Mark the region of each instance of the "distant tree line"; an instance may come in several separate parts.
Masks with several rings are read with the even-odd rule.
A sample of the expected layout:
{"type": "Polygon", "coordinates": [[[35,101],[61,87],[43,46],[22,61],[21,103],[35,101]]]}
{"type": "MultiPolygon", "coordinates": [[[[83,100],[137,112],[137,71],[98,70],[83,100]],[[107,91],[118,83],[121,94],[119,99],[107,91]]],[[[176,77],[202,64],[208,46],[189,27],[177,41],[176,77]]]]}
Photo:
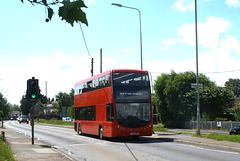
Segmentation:
{"type": "Polygon", "coordinates": [[[14,104],[10,104],[7,99],[8,98],[5,98],[3,94],[0,92],[0,121],[4,116],[4,119],[9,119],[11,118],[10,113],[16,111],[21,111],[20,107],[19,106],[14,104]]]}

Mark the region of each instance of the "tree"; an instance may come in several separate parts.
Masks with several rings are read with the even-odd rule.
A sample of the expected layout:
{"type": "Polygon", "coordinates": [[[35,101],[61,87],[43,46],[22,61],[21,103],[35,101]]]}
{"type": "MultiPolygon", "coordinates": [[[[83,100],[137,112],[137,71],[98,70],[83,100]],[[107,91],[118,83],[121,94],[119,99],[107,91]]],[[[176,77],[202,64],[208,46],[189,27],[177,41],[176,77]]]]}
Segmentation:
{"type": "Polygon", "coordinates": [[[4,118],[9,117],[10,108],[10,104],[8,102],[6,98],[5,99],[3,95],[0,91],[0,107],[2,108],[0,108],[3,114],[3,116],[4,118]]]}
{"type": "Polygon", "coordinates": [[[71,106],[67,108],[67,112],[69,117],[74,118],[74,106],[71,106]]]}
{"type": "Polygon", "coordinates": [[[171,111],[170,110],[166,101],[166,96],[164,92],[164,91],[166,87],[168,82],[174,79],[174,77],[176,73],[172,71],[172,73],[170,74],[163,74],[159,77],[157,79],[155,82],[154,86],[155,94],[153,98],[153,99],[155,102],[157,107],[157,111],[160,115],[161,121],[165,122],[164,123],[172,119],[171,111]]]}
{"type": "MultiPolygon", "coordinates": [[[[200,89],[200,94],[199,92],[200,98],[200,111],[202,118],[204,115],[204,120],[208,121],[210,120],[214,120],[218,117],[230,117],[228,116],[229,112],[229,109],[233,107],[234,105],[235,98],[234,93],[230,90],[226,88],[220,87],[213,86],[209,87],[205,87],[204,89],[200,89]]],[[[186,99],[185,104],[188,108],[196,107],[196,102],[194,102],[194,98],[196,101],[195,95],[196,95],[195,91],[191,91],[187,93],[186,92],[185,99],[186,99]]],[[[193,116],[196,116],[196,111],[197,110],[193,111],[193,116]]]]}
{"type": "MultiPolygon", "coordinates": [[[[194,83],[196,80],[196,74],[193,72],[186,72],[177,74],[173,71],[169,74],[162,74],[155,82],[154,89],[155,91],[154,100],[157,106],[157,112],[160,113],[160,117],[164,124],[170,124],[170,122],[174,122],[175,124],[182,121],[195,119],[196,115],[196,89],[191,88],[191,83],[194,83]]],[[[228,107],[232,106],[232,101],[234,100],[234,96],[229,90],[222,88],[217,88],[214,82],[210,81],[205,75],[201,74],[199,76],[199,82],[204,84],[204,89],[201,89],[201,98],[200,102],[201,106],[201,113],[212,111],[211,115],[215,112],[222,114],[228,107]]],[[[210,115],[214,117],[216,116],[210,115]]]]}
{"type": "Polygon", "coordinates": [[[234,106],[233,113],[235,117],[236,121],[240,121],[240,103],[238,103],[234,106]]]}
{"type": "Polygon", "coordinates": [[[23,95],[21,100],[20,103],[20,107],[23,115],[28,115],[30,112],[31,106],[31,102],[26,99],[25,95],[23,95]]]}
{"type": "Polygon", "coordinates": [[[58,101],[59,106],[58,113],[62,112],[61,111],[61,108],[64,107],[70,107],[74,105],[74,89],[71,89],[70,93],[68,94],[65,92],[60,92],[55,96],[56,98],[57,103],[58,101]]]}
{"type": "Polygon", "coordinates": [[[3,113],[0,109],[0,117],[2,121],[3,113]]]}
{"type": "Polygon", "coordinates": [[[21,107],[20,109],[19,105],[14,104],[12,105],[11,103],[10,108],[11,113],[12,112],[15,111],[21,111],[21,107]]]}
{"type": "Polygon", "coordinates": [[[230,78],[226,83],[225,81],[225,87],[229,88],[229,89],[233,90],[234,94],[238,97],[240,96],[240,79],[234,79],[230,78]]]}
{"type": "MultiPolygon", "coordinates": [[[[26,95],[23,95],[21,100],[20,103],[21,103],[20,106],[21,110],[23,115],[27,115],[32,111],[30,111],[32,107],[31,101],[29,100],[27,100],[26,95]]],[[[41,94],[39,96],[39,100],[38,102],[41,107],[42,107],[44,106],[42,105],[47,103],[47,97],[41,94]]]]}
{"type": "MultiPolygon", "coordinates": [[[[74,22],[79,22],[79,21],[87,25],[88,27],[88,21],[87,23],[86,15],[82,10],[81,8],[87,8],[83,1],[81,0],[53,0],[50,2],[49,2],[46,0],[26,0],[29,2],[34,6],[36,4],[41,5],[45,7],[48,13],[47,15],[46,22],[50,22],[48,21],[51,20],[54,13],[53,9],[50,7],[58,5],[59,7],[58,14],[61,19],[64,20],[69,23],[73,26],[74,22]]],[[[22,3],[24,3],[24,0],[21,0],[22,3]]]]}

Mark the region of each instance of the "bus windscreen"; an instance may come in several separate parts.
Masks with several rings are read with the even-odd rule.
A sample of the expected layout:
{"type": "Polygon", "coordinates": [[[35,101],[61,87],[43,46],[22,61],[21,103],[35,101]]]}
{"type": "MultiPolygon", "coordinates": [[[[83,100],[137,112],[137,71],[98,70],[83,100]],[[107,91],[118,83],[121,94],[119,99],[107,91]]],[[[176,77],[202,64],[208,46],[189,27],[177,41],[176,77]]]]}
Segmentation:
{"type": "Polygon", "coordinates": [[[114,74],[113,72],[113,84],[114,96],[115,102],[146,102],[144,103],[150,102],[150,95],[151,97],[150,90],[150,84],[149,80],[148,75],[147,73],[136,73],[118,72],[120,73],[115,72],[114,74]]]}

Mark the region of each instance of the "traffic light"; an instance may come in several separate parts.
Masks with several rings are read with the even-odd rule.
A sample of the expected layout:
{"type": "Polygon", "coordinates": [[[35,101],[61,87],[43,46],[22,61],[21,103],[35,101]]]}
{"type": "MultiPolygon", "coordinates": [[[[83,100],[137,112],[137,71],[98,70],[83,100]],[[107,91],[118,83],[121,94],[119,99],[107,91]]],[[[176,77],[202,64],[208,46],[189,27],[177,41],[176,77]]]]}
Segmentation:
{"type": "Polygon", "coordinates": [[[30,100],[36,100],[36,102],[39,98],[40,91],[38,83],[38,79],[35,79],[33,76],[31,80],[30,78],[27,82],[27,99],[30,100]]]}

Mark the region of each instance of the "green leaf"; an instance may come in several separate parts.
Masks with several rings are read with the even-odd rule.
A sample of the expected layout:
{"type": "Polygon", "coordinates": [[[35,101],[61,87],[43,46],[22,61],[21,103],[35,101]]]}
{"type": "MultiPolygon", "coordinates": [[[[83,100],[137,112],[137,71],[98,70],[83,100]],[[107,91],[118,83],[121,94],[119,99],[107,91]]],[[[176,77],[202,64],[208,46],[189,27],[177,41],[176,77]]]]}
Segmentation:
{"type": "Polygon", "coordinates": [[[45,5],[47,5],[47,0],[42,0],[42,3],[45,5]]]}
{"type": "Polygon", "coordinates": [[[48,7],[47,10],[48,8],[48,18],[51,20],[54,13],[52,8],[48,7]]]}
{"type": "Polygon", "coordinates": [[[73,26],[74,21],[77,22],[79,21],[87,25],[88,27],[88,21],[87,23],[86,15],[81,9],[81,7],[83,7],[87,8],[82,0],[79,0],[72,2],[65,0],[62,3],[65,5],[61,7],[59,7],[59,17],[62,17],[62,20],[67,20],[65,21],[69,23],[73,26]]]}

